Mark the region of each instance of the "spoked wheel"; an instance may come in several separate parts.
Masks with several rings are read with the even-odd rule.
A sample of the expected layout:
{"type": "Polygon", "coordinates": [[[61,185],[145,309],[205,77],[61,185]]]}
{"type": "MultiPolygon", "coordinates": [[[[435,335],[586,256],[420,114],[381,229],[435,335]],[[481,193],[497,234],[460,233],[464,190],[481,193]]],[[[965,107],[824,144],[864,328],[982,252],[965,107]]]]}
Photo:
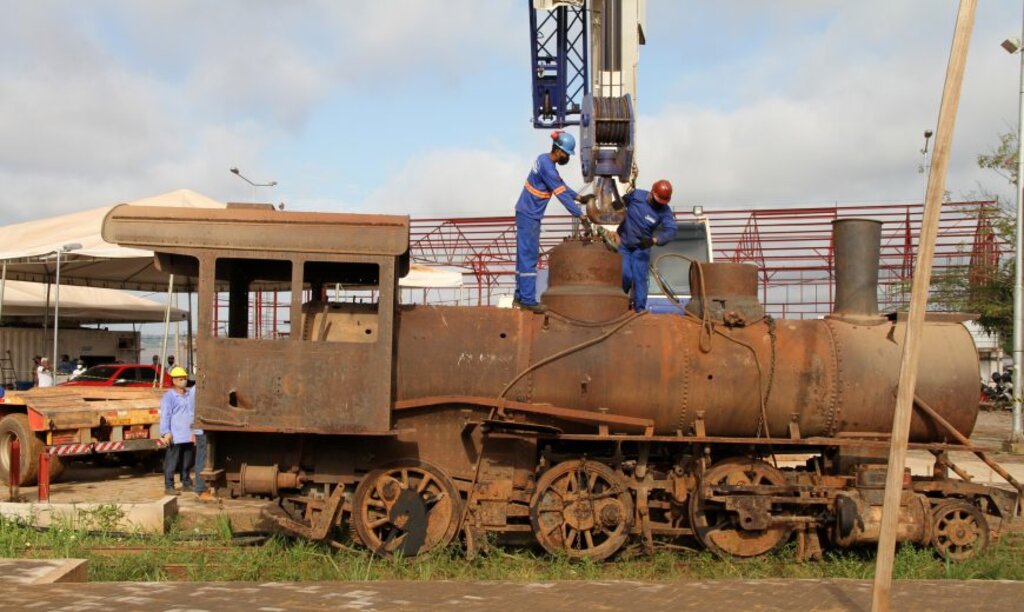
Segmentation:
{"type": "Polygon", "coordinates": [[[989,527],[983,513],[972,504],[958,500],[940,504],[933,511],[934,526],[932,540],[932,544],[940,556],[951,561],[962,561],[972,558],[987,547],[989,540],[989,527]]]}
{"type": "MultiPolygon", "coordinates": [[[[691,525],[699,542],[714,553],[725,558],[751,558],[766,554],[784,544],[791,536],[791,529],[785,526],[766,527],[761,529],[744,528],[741,521],[754,522],[749,516],[743,518],[736,512],[727,510],[722,502],[708,499],[708,487],[717,486],[786,485],[786,480],[780,471],[763,461],[744,458],[730,458],[715,464],[703,474],[698,491],[690,498],[690,515],[691,525]]],[[[737,492],[736,497],[751,497],[737,492]]]]}
{"type": "Polygon", "coordinates": [[[405,556],[424,554],[448,545],[457,533],[462,507],[458,492],[453,482],[440,468],[418,460],[410,460],[396,463],[371,472],[358,484],[353,499],[352,526],[357,538],[372,551],[381,556],[390,556],[399,553],[405,556]]]}
{"type": "Polygon", "coordinates": [[[575,559],[603,560],[618,551],[626,541],[632,527],[634,508],[631,494],[617,473],[603,463],[571,460],[560,463],[544,473],[537,483],[537,488],[530,505],[531,520],[536,538],[545,550],[553,554],[563,554],[575,559]]]}

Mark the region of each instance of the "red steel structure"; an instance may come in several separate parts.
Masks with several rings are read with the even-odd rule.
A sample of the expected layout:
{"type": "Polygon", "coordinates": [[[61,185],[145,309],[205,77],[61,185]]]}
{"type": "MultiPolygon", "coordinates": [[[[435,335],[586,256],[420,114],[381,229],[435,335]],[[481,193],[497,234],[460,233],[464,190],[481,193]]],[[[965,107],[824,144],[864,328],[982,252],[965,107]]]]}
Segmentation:
{"type": "MultiPolygon", "coordinates": [[[[858,204],[808,207],[741,209],[703,209],[710,223],[715,261],[752,263],[759,267],[760,297],[771,315],[792,318],[815,318],[830,312],[834,301],[832,223],[836,219],[865,218],[883,221],[880,281],[880,306],[890,310],[907,303],[923,204],[858,204]]],[[[438,296],[441,303],[494,304],[498,296],[510,294],[514,288],[515,240],[514,217],[491,217],[416,219],[411,222],[411,249],[414,262],[456,268],[466,273],[468,289],[459,296],[438,296]]],[[[993,231],[992,223],[999,210],[995,201],[962,201],[943,204],[935,266],[936,274],[964,268],[973,280],[981,280],[998,262],[1001,254],[1007,247],[993,231]]],[[[541,246],[546,253],[572,231],[572,219],[566,216],[550,216],[544,221],[541,246]]],[[[677,220],[693,220],[689,212],[676,212],[677,220]]]]}
{"type": "MultiPolygon", "coordinates": [[[[880,275],[879,304],[883,311],[892,311],[908,302],[923,204],[867,204],[774,208],[738,209],[705,208],[703,215],[710,223],[715,261],[752,263],[758,267],[759,297],[769,315],[786,318],[817,318],[832,311],[834,300],[832,222],[838,219],[865,218],[883,221],[880,275]]],[[[466,285],[461,289],[402,290],[402,302],[475,305],[496,305],[500,296],[513,294],[516,240],[514,216],[413,219],[410,224],[410,246],[413,262],[463,271],[466,285]]],[[[974,282],[982,282],[1010,248],[994,231],[993,222],[999,213],[996,201],[957,201],[943,204],[934,269],[935,275],[961,270],[974,282]]],[[[254,297],[250,336],[270,338],[291,332],[285,321],[288,304],[287,295],[264,292],[254,297]]],[[[574,230],[572,217],[550,214],[543,223],[541,269],[547,267],[547,253],[574,230]]],[[[676,211],[677,220],[686,221],[695,219],[690,212],[676,211]]]]}

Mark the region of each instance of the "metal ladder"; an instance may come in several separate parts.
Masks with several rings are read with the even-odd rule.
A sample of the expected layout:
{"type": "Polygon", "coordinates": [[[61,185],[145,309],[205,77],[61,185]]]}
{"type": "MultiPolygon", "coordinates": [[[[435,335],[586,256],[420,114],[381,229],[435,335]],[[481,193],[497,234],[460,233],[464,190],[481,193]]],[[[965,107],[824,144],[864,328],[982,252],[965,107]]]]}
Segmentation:
{"type": "Polygon", "coordinates": [[[3,357],[0,357],[0,382],[5,388],[9,385],[16,385],[16,374],[10,349],[7,349],[3,357]]]}

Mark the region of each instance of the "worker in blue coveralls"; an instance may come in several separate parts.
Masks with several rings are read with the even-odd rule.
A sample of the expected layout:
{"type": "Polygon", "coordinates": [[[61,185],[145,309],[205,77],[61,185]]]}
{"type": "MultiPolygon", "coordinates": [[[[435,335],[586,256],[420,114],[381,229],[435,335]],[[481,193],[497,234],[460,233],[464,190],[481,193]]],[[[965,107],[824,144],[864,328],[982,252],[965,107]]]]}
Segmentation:
{"type": "Polygon", "coordinates": [[[657,180],[650,191],[637,189],[625,195],[623,199],[627,209],[626,218],[618,227],[617,232],[619,239],[619,252],[622,256],[622,284],[624,292],[628,294],[632,291],[629,307],[638,312],[646,308],[648,293],[648,272],[651,256],[651,246],[668,244],[675,237],[677,228],[673,213],[668,205],[672,195],[672,184],[666,180],[657,180]]]}
{"type": "Polygon", "coordinates": [[[193,436],[193,405],[191,396],[196,390],[188,387],[187,373],[182,367],[175,367],[168,372],[173,386],[162,396],[159,433],[166,447],[164,471],[165,475],[165,495],[179,495],[174,486],[174,477],[176,473],[180,474],[182,491],[193,491],[193,483],[190,472],[195,446],[193,436]]]}
{"type": "Polygon", "coordinates": [[[551,151],[538,156],[527,178],[515,208],[517,236],[516,271],[516,287],[513,306],[535,312],[545,312],[545,307],[538,303],[536,291],[537,268],[541,222],[550,199],[555,196],[569,213],[582,220],[586,219],[585,214],[575,202],[585,203],[593,195],[581,196],[565,184],[558,173],[556,165],[565,165],[575,153],[575,137],[563,131],[556,131],[551,134],[553,142],[551,151]]]}

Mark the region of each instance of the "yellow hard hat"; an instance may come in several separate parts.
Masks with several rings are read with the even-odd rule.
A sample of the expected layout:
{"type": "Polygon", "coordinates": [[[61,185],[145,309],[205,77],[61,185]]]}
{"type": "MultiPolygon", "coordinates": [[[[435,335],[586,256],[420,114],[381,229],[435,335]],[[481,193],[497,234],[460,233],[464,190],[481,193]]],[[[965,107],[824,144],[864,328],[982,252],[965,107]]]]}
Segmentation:
{"type": "Polygon", "coordinates": [[[169,375],[172,378],[187,378],[187,373],[185,369],[179,366],[176,366],[170,370],[169,375]]]}

